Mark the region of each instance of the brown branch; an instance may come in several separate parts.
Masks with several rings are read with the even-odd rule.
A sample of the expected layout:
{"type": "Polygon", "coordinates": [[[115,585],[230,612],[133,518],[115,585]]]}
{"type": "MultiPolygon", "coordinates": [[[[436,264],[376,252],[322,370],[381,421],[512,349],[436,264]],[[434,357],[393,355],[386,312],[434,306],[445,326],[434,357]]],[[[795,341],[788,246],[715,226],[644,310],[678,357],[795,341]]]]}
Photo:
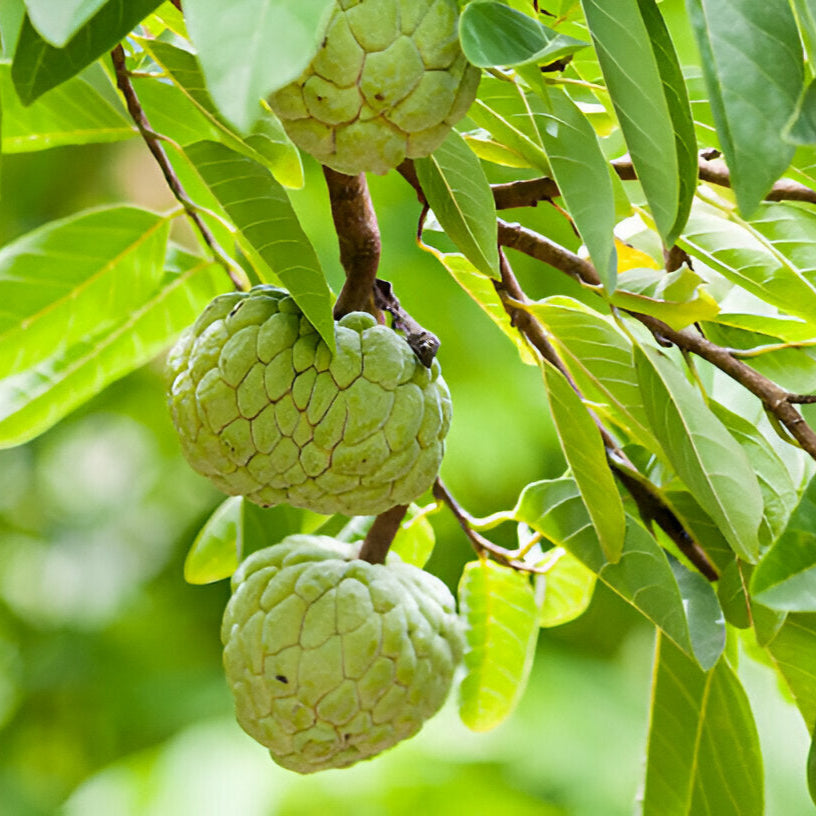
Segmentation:
{"type": "Polygon", "coordinates": [[[380,313],[374,301],[374,285],[380,260],[381,244],[379,229],[364,174],[349,176],[324,166],[324,172],[329,192],[332,214],[340,249],[340,259],[346,275],[346,281],[333,309],[336,320],[352,311],[367,311],[379,317],[380,313]]]}
{"type": "MultiPolygon", "coordinates": [[[[534,206],[540,201],[551,200],[560,196],[560,191],[555,181],[547,176],[491,186],[497,209],[505,209],[534,206]]],[[[798,201],[816,204],[816,190],[798,182],[788,179],[779,179],[764,198],[769,201],[798,201]]],[[[700,180],[720,186],[731,187],[730,173],[724,162],[710,159],[708,151],[701,151],[698,162],[698,174],[700,180]]],[[[638,180],[631,158],[626,157],[613,160],[611,165],[621,180],[626,181],[638,180]]]]}
{"type": "Polygon", "coordinates": [[[170,0],[170,1],[179,11],[183,13],[182,5],[181,4],[181,0],[170,0]]]}
{"type": "Polygon", "coordinates": [[[384,563],[390,547],[404,517],[408,509],[408,505],[397,505],[376,517],[365,538],[359,554],[359,558],[373,564],[380,564],[384,563]]]}
{"type": "Polygon", "coordinates": [[[392,315],[394,328],[404,332],[406,341],[412,349],[417,357],[426,367],[430,368],[440,346],[440,342],[437,336],[424,328],[405,311],[399,300],[394,293],[391,282],[376,278],[374,292],[375,305],[380,309],[388,312],[392,315]]]}
{"type": "Polygon", "coordinates": [[[489,554],[497,561],[516,570],[539,574],[543,574],[543,570],[515,558],[511,552],[493,543],[473,529],[471,518],[458,503],[439,477],[434,483],[432,490],[435,499],[447,506],[470,542],[476,553],[480,555],[489,554]]]}
{"type": "Polygon", "coordinates": [[[787,401],[792,404],[816,404],[816,395],[812,394],[789,394],[785,397],[787,401]]]}
{"type": "Polygon", "coordinates": [[[128,111],[139,132],[157,163],[172,193],[196,228],[203,241],[210,250],[215,260],[225,269],[236,289],[242,290],[247,288],[244,275],[230,260],[218,244],[213,235],[201,217],[194,203],[189,199],[168,158],[160,142],[160,137],[153,131],[141,106],[127,70],[124,51],[120,43],[111,52],[117,85],[125,100],[128,111]]]}

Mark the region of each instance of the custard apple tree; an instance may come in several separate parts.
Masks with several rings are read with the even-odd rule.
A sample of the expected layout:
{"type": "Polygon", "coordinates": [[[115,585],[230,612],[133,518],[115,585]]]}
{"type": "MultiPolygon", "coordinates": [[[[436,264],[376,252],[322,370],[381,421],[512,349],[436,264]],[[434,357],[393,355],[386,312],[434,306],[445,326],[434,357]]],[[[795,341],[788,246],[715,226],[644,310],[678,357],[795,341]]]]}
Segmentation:
{"type": "MultiPolygon", "coordinates": [[[[141,141],[173,196],[174,207],[157,212],[134,201],[82,210],[35,227],[0,247],[0,447],[27,444],[115,381],[167,352],[167,403],[189,465],[228,495],[191,543],[184,574],[193,585],[232,579],[223,622],[224,665],[239,722],[282,766],[305,773],[354,764],[412,736],[455,688],[461,720],[478,735],[509,718],[525,690],[540,633],[581,617],[601,584],[639,612],[655,629],[654,663],[640,810],[646,816],[758,816],[765,812],[763,750],[740,664],[755,660],[771,668],[809,736],[816,729],[816,131],[816,6],[806,0],[192,0],[4,0],[0,6],[2,154],[29,153],[67,145],[141,141]],[[396,262],[377,221],[399,209],[399,229],[459,288],[445,307],[449,325],[470,301],[482,309],[484,334],[499,331],[519,354],[507,382],[531,367],[540,371],[541,405],[515,404],[480,433],[498,434],[523,414],[538,413],[559,438],[562,475],[517,485],[515,503],[474,516],[439,473],[457,403],[455,375],[423,310],[443,289],[413,290],[410,256],[396,262]],[[424,568],[432,554],[453,546],[441,518],[453,519],[473,552],[451,589],[424,568]],[[383,176],[400,181],[399,194],[376,196],[383,176]]],[[[797,771],[816,797],[816,749],[797,771]]],[[[488,484],[493,463],[471,457],[466,466],[488,484]]],[[[468,445],[460,441],[447,454],[468,459],[468,445]]],[[[480,332],[466,339],[478,361],[480,332]]]]}

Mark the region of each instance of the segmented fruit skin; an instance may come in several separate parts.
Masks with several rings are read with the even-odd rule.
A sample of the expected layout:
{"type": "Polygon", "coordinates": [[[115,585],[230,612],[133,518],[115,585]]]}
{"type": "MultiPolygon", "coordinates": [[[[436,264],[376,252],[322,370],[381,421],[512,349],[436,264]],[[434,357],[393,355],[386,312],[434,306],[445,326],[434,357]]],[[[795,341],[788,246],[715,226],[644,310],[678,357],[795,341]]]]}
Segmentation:
{"type": "Polygon", "coordinates": [[[244,293],[230,293],[216,297],[170,352],[168,402],[185,456],[195,470],[211,479],[225,494],[242,495],[261,505],[289,504],[325,514],[369,515],[415,500],[434,482],[440,464],[451,415],[450,396],[437,362],[426,369],[402,337],[366,313],[352,312],[335,324],[336,351],[334,355],[285,290],[263,285],[244,293]]]}
{"type": "Polygon", "coordinates": [[[464,116],[475,97],[481,72],[466,60],[458,42],[458,0],[338,0],[321,49],[301,77],[272,95],[270,103],[293,142],[324,164],[349,175],[365,171],[383,173],[407,159],[426,156],[440,145],[454,124],[464,116]]]}
{"type": "Polygon", "coordinates": [[[449,693],[455,667],[462,657],[463,639],[452,595],[444,584],[433,576],[390,555],[386,566],[356,559],[358,546],[319,536],[293,535],[276,545],[250,555],[232,578],[233,593],[225,611],[222,628],[226,676],[235,699],[236,717],[245,731],[269,749],[273,759],[282,766],[303,773],[347,766],[372,756],[417,733],[424,721],[438,711],[449,693]]]}

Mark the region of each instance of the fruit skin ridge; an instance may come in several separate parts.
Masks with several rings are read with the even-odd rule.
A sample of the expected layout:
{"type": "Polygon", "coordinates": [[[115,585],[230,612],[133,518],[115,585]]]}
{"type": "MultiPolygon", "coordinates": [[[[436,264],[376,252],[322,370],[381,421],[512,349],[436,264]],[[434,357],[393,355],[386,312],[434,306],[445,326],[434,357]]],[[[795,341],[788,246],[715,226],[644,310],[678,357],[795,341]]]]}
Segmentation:
{"type": "Polygon", "coordinates": [[[425,720],[437,712],[450,691],[454,670],[463,653],[463,637],[452,594],[439,579],[390,555],[385,566],[356,559],[360,541],[349,545],[324,536],[292,535],[279,544],[251,554],[232,577],[233,592],[223,617],[224,665],[241,727],[266,747],[277,764],[302,773],[344,767],[370,757],[417,733],[425,720]]]}
{"type": "Polygon", "coordinates": [[[268,101],[294,143],[323,163],[350,176],[365,171],[384,173],[407,158],[427,156],[441,144],[454,124],[464,116],[475,98],[481,72],[466,60],[458,42],[458,8],[456,0],[338,0],[321,48],[301,77],[273,94],[268,101]]]}
{"type": "Polygon", "coordinates": [[[262,284],[247,292],[234,292],[216,297],[173,347],[168,358],[168,403],[183,451],[191,466],[228,494],[241,495],[260,505],[290,504],[324,514],[376,515],[396,505],[410,503],[429,487],[438,473],[451,414],[450,397],[436,360],[430,369],[422,365],[404,339],[366,313],[350,313],[335,324],[336,351],[334,355],[289,295],[282,289],[262,284]]]}

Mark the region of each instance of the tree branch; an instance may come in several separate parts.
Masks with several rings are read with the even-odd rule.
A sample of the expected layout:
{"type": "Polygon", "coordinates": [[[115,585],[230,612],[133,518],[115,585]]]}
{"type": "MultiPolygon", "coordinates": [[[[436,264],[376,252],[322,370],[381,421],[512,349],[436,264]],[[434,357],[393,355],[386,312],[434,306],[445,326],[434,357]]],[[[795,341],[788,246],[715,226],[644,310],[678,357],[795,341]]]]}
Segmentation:
{"type": "Polygon", "coordinates": [[[203,241],[210,250],[215,260],[225,269],[236,289],[243,290],[248,288],[244,274],[226,255],[201,217],[194,203],[189,199],[168,158],[160,142],[160,138],[152,129],[141,106],[127,70],[123,47],[119,43],[111,52],[112,61],[115,70],[117,85],[125,100],[128,111],[139,132],[157,163],[172,193],[196,228],[203,241]]]}
{"type": "Polygon", "coordinates": [[[380,260],[381,244],[379,229],[364,173],[354,176],[343,174],[324,166],[323,170],[329,192],[333,220],[338,238],[341,262],[346,274],[346,280],[334,308],[335,320],[352,311],[367,311],[379,317],[380,313],[374,301],[374,285],[380,260]]]}
{"type": "Polygon", "coordinates": [[[397,505],[376,517],[365,538],[359,554],[359,558],[373,564],[383,564],[395,536],[408,509],[408,505],[397,505]]]}

